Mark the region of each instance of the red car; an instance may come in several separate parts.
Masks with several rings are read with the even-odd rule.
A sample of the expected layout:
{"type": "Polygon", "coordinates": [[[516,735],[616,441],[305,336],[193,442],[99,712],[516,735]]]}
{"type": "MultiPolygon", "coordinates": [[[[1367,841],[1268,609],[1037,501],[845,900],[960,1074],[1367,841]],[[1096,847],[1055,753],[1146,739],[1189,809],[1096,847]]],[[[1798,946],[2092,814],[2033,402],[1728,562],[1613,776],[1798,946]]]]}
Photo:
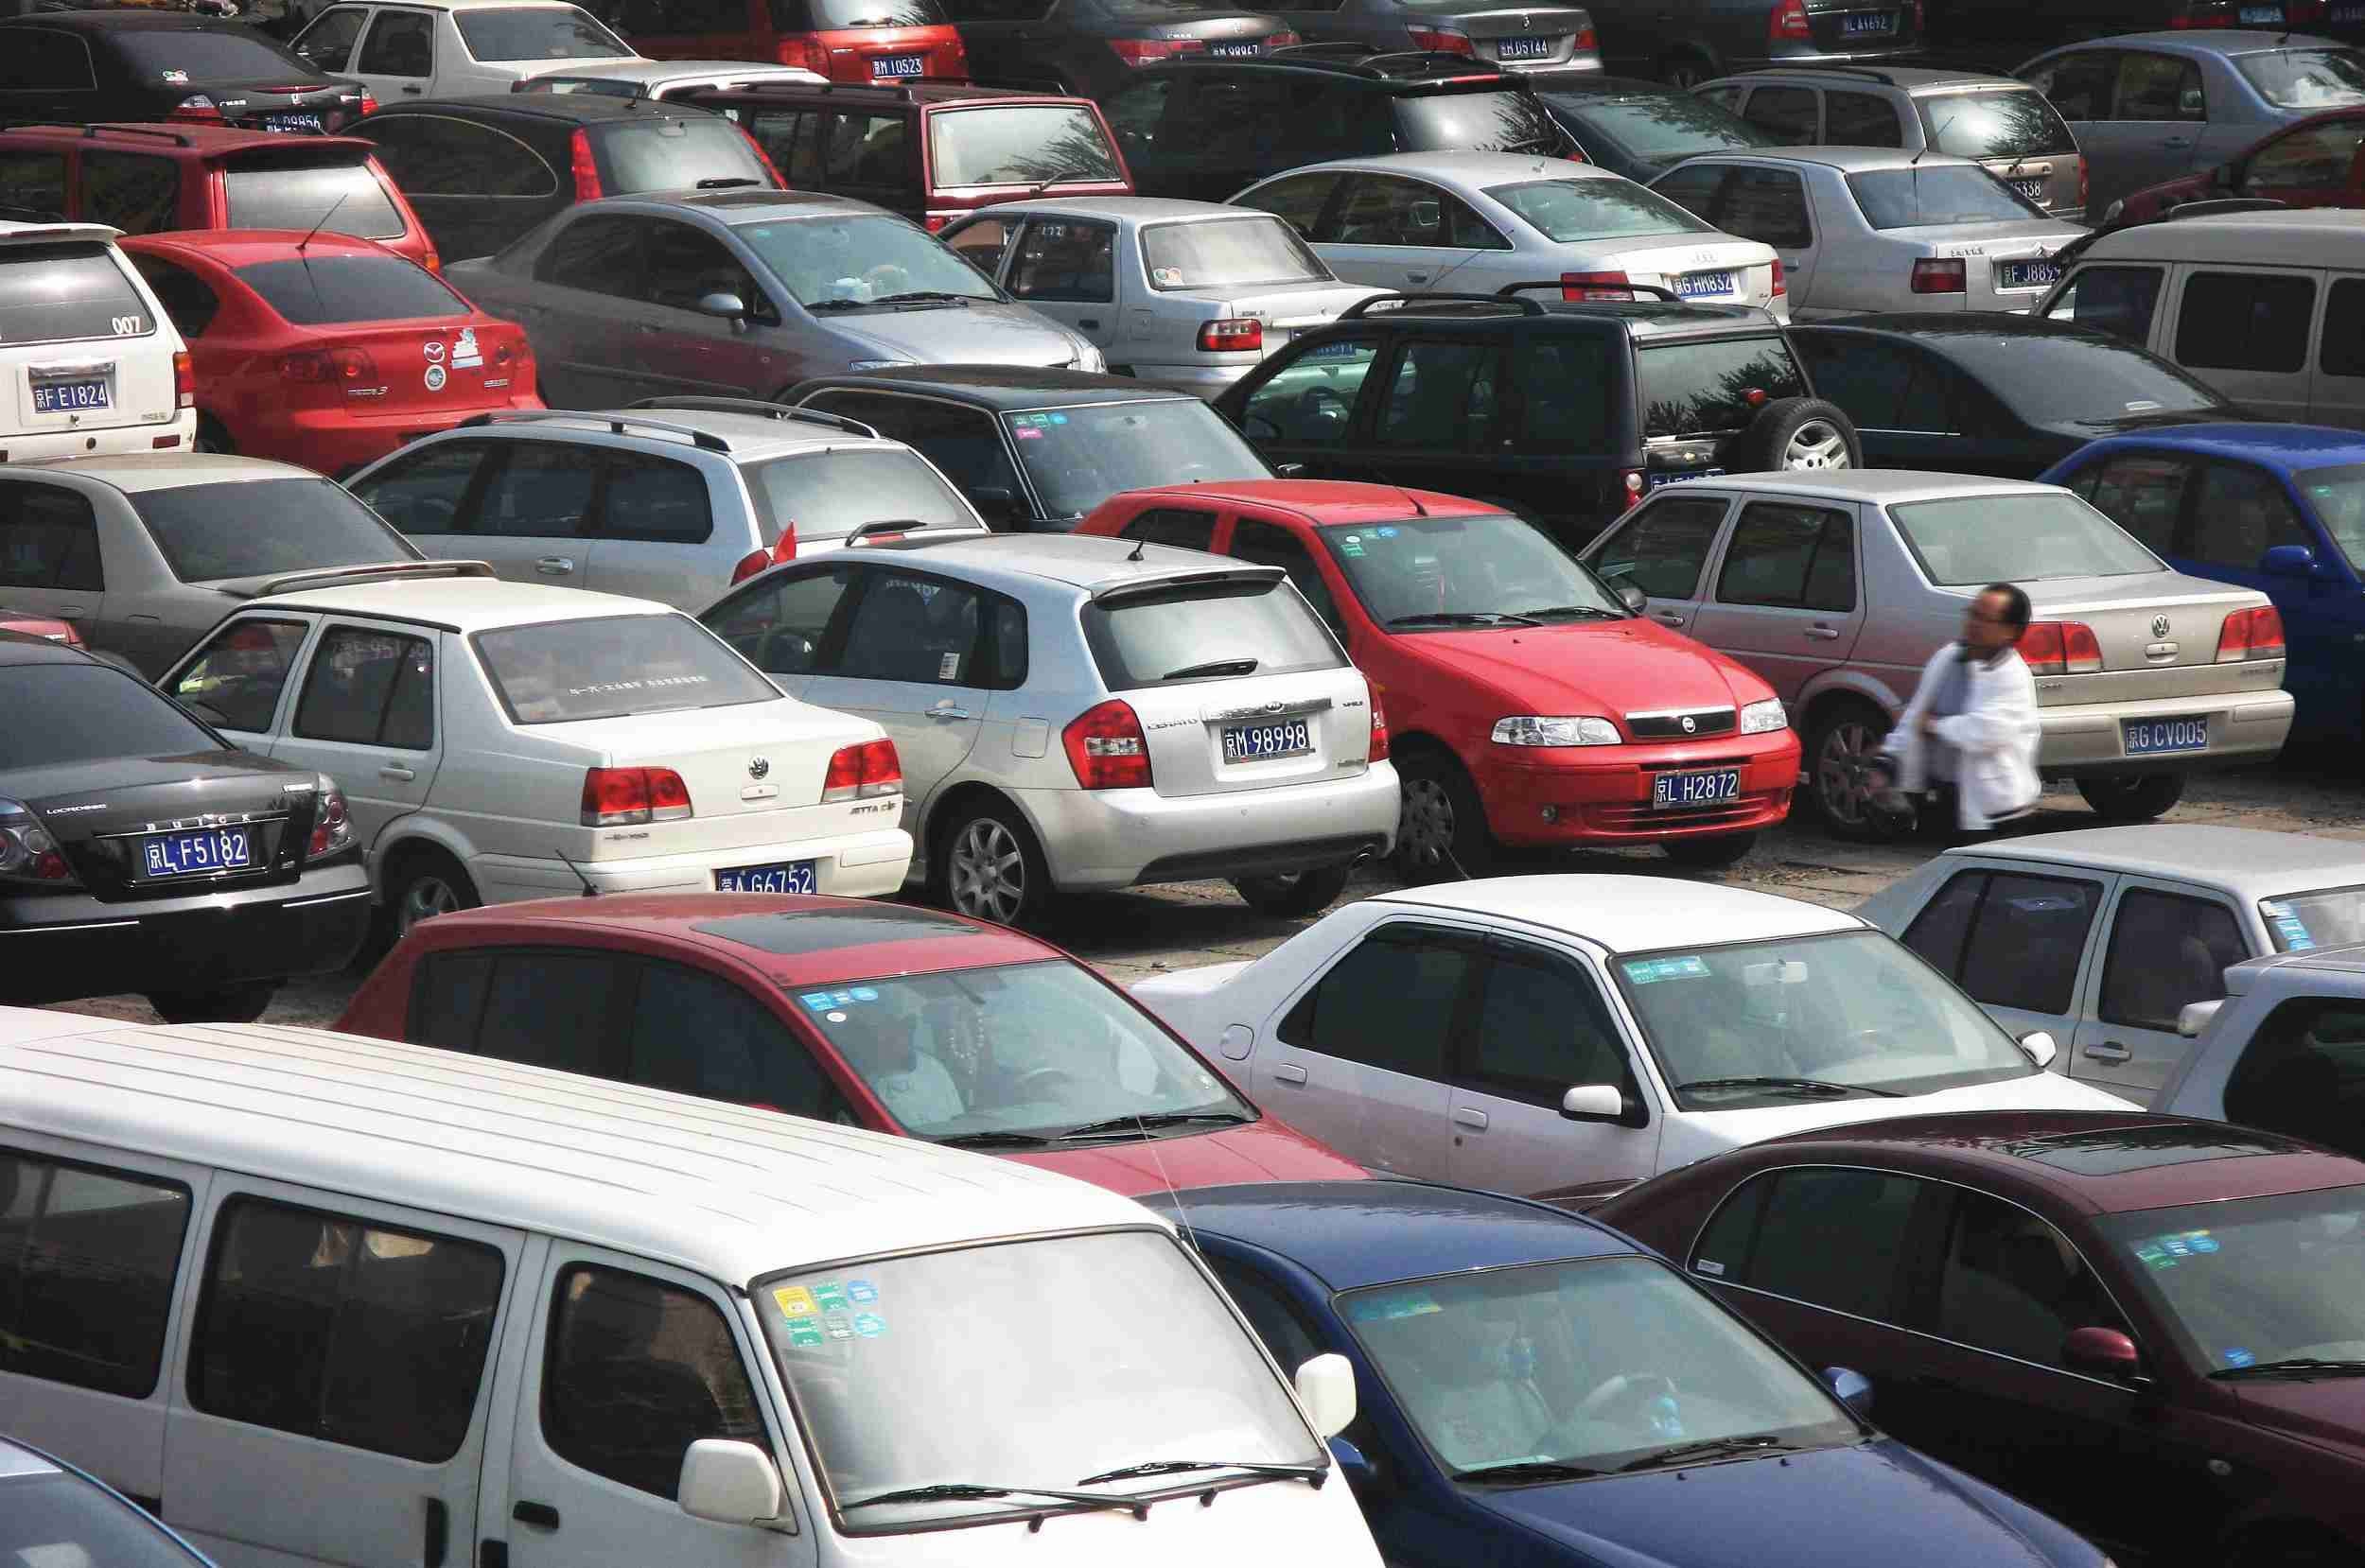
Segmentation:
{"type": "Polygon", "coordinates": [[[188,343],[193,358],[199,423],[197,448],[292,462],[338,478],[410,442],[492,410],[542,408],[525,330],[478,310],[439,277],[363,238],[288,230],[157,234],[120,242],[188,343]]]}
{"type": "Polygon", "coordinates": [[[926,78],[963,80],[969,74],[963,41],[936,0],[726,0],[697,9],[713,19],[695,30],[684,30],[658,16],[639,17],[641,0],[627,0],[618,14],[635,48],[647,58],[683,60],[735,59],[773,62],[813,70],[837,82],[865,83],[926,78]]]}
{"type": "Polygon", "coordinates": [[[2216,169],[2143,188],[2123,199],[2108,220],[2114,223],[2146,222],[2188,202],[2232,198],[2264,198],[2293,207],[2365,208],[2365,107],[2320,113],[2278,131],[2216,169]]]}
{"type": "Polygon", "coordinates": [[[106,223],[132,235],[166,231],[313,227],[376,241],[434,271],[440,260],[414,211],[377,161],[373,143],[359,137],[300,135],[222,126],[106,124],[94,126],[22,125],[0,131],[0,178],[10,204],[79,220],[106,223]]]}
{"type": "Polygon", "coordinates": [[[1285,568],[1384,699],[1404,804],[1397,856],[1413,880],[1483,874],[1499,847],[1658,843],[1670,857],[1689,865],[1729,865],[1788,811],[1801,749],[1771,688],[1742,665],[1643,617],[1533,525],[1481,503],[1428,492],[1345,481],[1275,480],[1190,484],[1115,495],[1086,517],[1077,531],[1183,546],[1285,568]]]}
{"type": "Polygon", "coordinates": [[[2130,1111],[1967,1113],[1848,1125],[1761,1142],[1649,1179],[1590,1211],[1591,1217],[1651,1244],[1811,1366],[1848,1365],[1872,1381],[1872,1416],[1889,1435],[2045,1510],[2126,1559],[2260,1568],[2356,1564],[2365,1548],[2365,1161],[2251,1129],[2130,1111]]]}
{"type": "Polygon", "coordinates": [[[19,613],[0,605],[0,633],[61,643],[70,647],[80,648],[85,645],[75,628],[70,622],[49,618],[19,613]]]}
{"type": "Polygon", "coordinates": [[[732,893],[608,896],[505,904],[445,915],[416,925],[353,998],[338,1028],[696,1094],[1001,1154],[1130,1194],[1245,1182],[1359,1178],[1363,1169],[1256,1108],[1132,998],[1061,950],[1033,937],[934,910],[836,897],[732,893]]]}

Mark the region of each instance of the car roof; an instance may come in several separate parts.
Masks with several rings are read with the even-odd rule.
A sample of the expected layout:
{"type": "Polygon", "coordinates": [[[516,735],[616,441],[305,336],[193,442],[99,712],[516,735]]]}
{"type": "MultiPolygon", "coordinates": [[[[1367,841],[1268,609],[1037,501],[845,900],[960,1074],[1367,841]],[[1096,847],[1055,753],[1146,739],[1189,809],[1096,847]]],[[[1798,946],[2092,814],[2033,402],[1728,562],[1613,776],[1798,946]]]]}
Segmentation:
{"type": "Polygon", "coordinates": [[[1896,87],[1910,92],[1945,88],[1976,88],[2029,90],[2027,84],[2006,75],[1938,68],[1903,66],[1796,65],[1777,64],[1719,78],[1718,84],[1751,84],[1767,78],[1807,77],[1837,85],[1868,83],[1896,87]]]}
{"type": "Polygon", "coordinates": [[[2026,494],[2058,494],[2060,487],[2029,481],[1958,474],[1907,470],[1846,469],[1842,470],[1749,472],[1689,481],[1692,485],[1708,489],[1737,487],[1768,494],[1843,498],[1891,504],[1916,500],[2026,494]]]}
{"type": "Polygon", "coordinates": [[[928,1142],[651,1089],[385,1040],[274,1025],[141,1026],[52,1012],[10,1008],[0,1014],[0,1122],[50,1136],[103,1140],[148,1155],[586,1242],[739,1283],[772,1270],[850,1257],[1078,1228],[1158,1224],[1130,1201],[1048,1171],[928,1142]]]}
{"type": "Polygon", "coordinates": [[[110,242],[121,236],[121,231],[109,225],[82,222],[32,222],[0,219],[0,245],[46,243],[56,241],[110,242]]]}
{"type": "Polygon", "coordinates": [[[2352,945],[2347,947],[2317,949],[2266,955],[2229,967],[2229,971],[2301,968],[2339,973],[2345,975],[2365,975],[2365,945],[2352,945]]]}
{"type": "Polygon", "coordinates": [[[86,142],[114,150],[135,148],[153,151],[168,147],[185,149],[200,157],[224,156],[261,149],[311,153],[324,147],[375,153],[377,145],[364,138],[338,135],[307,135],[292,140],[288,134],[224,125],[178,124],[165,125],[131,122],[100,122],[93,124],[33,123],[13,125],[0,131],[0,146],[16,137],[42,142],[86,142]]]}
{"type": "Polygon", "coordinates": [[[1139,489],[1126,494],[1289,512],[1316,524],[1391,522],[1430,516],[1462,516],[1501,514],[1500,507],[1440,493],[1359,481],[1273,479],[1192,482],[1139,489]]]}
{"type": "Polygon", "coordinates": [[[359,123],[363,126],[393,115],[465,112],[547,120],[557,124],[586,124],[654,119],[704,120],[710,117],[707,112],[692,106],[647,98],[585,93],[508,92],[417,99],[384,106],[359,123]]]}
{"type": "Polygon", "coordinates": [[[2258,264],[2288,267],[2335,262],[2354,266],[2365,253],[2365,229],[2353,210],[2336,208],[2210,214],[2131,225],[2097,234],[2075,259],[2081,265],[2106,259],[2240,262],[2268,257],[2258,264]]]}
{"type": "Polygon", "coordinates": [[[2152,446],[2261,462],[2288,469],[2311,468],[2332,464],[2365,464],[2365,431],[2324,426],[2224,422],[2159,427],[2105,438],[2078,455],[2084,461],[2101,452],[2130,446],[2152,446]]]}
{"type": "Polygon", "coordinates": [[[1329,160],[1288,171],[1290,175],[1333,170],[1424,174],[1442,179],[1457,179],[1474,183],[1522,179],[1620,179],[1616,174],[1593,165],[1548,155],[1460,150],[1436,150],[1395,153],[1329,160]]]}
{"type": "Polygon", "coordinates": [[[2075,865],[2129,875],[2216,883],[2244,897],[2271,897],[2309,889],[2365,883],[2365,844],[2305,835],[2206,824],[2157,823],[2047,833],[1949,849],[1945,858],[1985,857],[2075,865]]]}
{"type": "Polygon", "coordinates": [[[1698,153],[1682,161],[1686,164],[1713,161],[1774,164],[1802,164],[1831,168],[1845,174],[1909,167],[1978,166],[1974,160],[1932,150],[1843,146],[1785,146],[1763,148],[1743,148],[1698,153]]]}
{"type": "Polygon", "coordinates": [[[854,105],[907,104],[926,108],[963,103],[1076,102],[1079,99],[1067,94],[939,81],[925,81],[892,84],[773,81],[716,90],[734,94],[733,102],[743,101],[735,96],[744,93],[747,103],[809,96],[854,105]]]}
{"type": "Polygon", "coordinates": [[[902,366],[812,378],[792,391],[792,398],[824,388],[856,390],[873,388],[943,392],[999,409],[1016,410],[1074,404],[1195,400],[1191,393],[1119,376],[1063,368],[989,365],[929,364],[902,366]]]}
{"type": "Polygon", "coordinates": [[[424,623],[464,634],[517,625],[627,615],[675,615],[674,607],[657,601],[581,589],[507,582],[489,576],[428,576],[387,580],[315,589],[298,589],[251,600],[238,608],[356,615],[424,623]]]}
{"type": "Polygon", "coordinates": [[[230,454],[157,452],[89,457],[26,465],[17,471],[20,477],[36,478],[44,474],[64,474],[96,480],[130,495],[203,484],[292,479],[325,482],[318,472],[293,464],[230,454]]]}
{"type": "Polygon", "coordinates": [[[0,639],[0,667],[71,664],[105,664],[109,662],[93,658],[82,650],[35,636],[12,634],[0,639]]]}
{"type": "Polygon", "coordinates": [[[2089,47],[2136,48],[2195,56],[2231,56],[2292,48],[2344,47],[2338,40],[2286,30],[2231,29],[2169,30],[2116,35],[2083,41],[2045,52],[2050,55],[2089,47]]]}
{"type": "MultiPolygon", "coordinates": [[[[371,239],[325,231],[247,229],[201,230],[161,230],[142,235],[127,235],[120,243],[127,252],[184,250],[200,253],[233,269],[262,262],[324,254],[349,256],[386,256],[397,260],[405,259],[371,239]]],[[[465,314],[468,307],[456,300],[454,314],[465,314]]],[[[338,323],[348,330],[359,323],[338,323]]]]}
{"type": "Polygon", "coordinates": [[[1249,1183],[1145,1195],[1137,1201],[1194,1233],[1224,1238],[1291,1260],[1338,1291],[1476,1269],[1581,1258],[1630,1255],[1639,1250],[1631,1240],[1579,1216],[1515,1197],[1411,1180],[1249,1183]]]}
{"type": "Polygon", "coordinates": [[[1578,936],[1616,953],[1868,930],[1866,923],[1853,915],[1755,889],[1644,876],[1568,873],[1483,879],[1375,894],[1369,902],[1459,914],[1497,916],[1578,936]]]}
{"type": "Polygon", "coordinates": [[[718,60],[587,59],[580,65],[544,74],[533,80],[607,80],[661,84],[680,79],[750,73],[748,79],[812,85],[820,84],[825,78],[807,69],[760,61],[718,60]]]}
{"type": "MultiPolygon", "coordinates": [[[[832,216],[893,217],[873,203],[850,197],[816,191],[739,188],[704,191],[654,192],[608,197],[574,205],[572,212],[615,211],[677,214],[685,209],[709,213],[726,224],[750,221],[778,220],[832,216]]],[[[684,113],[698,119],[715,119],[708,111],[692,108],[684,113]]],[[[606,100],[619,103],[650,101],[619,99],[606,100]]],[[[585,96],[568,95],[569,101],[585,96]]]]}
{"type": "Polygon", "coordinates": [[[489,419],[472,420],[451,428],[478,440],[488,434],[532,440],[585,434],[638,437],[679,445],[678,429],[719,439],[723,453],[738,463],[854,444],[868,449],[905,446],[900,442],[834,427],[816,419],[788,419],[725,409],[657,408],[645,409],[583,410],[544,409],[494,411],[489,419]]]}
{"type": "Polygon", "coordinates": [[[1249,218],[1280,219],[1259,209],[1219,203],[1166,198],[1107,196],[1065,199],[1042,197],[1021,198],[978,210],[980,214],[1002,216],[1031,215],[1094,217],[1141,223],[1173,220],[1209,220],[1249,218]]]}
{"type": "Polygon", "coordinates": [[[851,559],[873,557],[907,566],[917,564],[969,571],[984,584],[996,574],[1005,580],[1030,579],[1066,584],[1089,593],[1125,584],[1214,571],[1245,576],[1262,575],[1246,563],[1185,549],[1117,539],[1060,533],[954,533],[902,548],[887,544],[852,546],[841,553],[851,559]]]}

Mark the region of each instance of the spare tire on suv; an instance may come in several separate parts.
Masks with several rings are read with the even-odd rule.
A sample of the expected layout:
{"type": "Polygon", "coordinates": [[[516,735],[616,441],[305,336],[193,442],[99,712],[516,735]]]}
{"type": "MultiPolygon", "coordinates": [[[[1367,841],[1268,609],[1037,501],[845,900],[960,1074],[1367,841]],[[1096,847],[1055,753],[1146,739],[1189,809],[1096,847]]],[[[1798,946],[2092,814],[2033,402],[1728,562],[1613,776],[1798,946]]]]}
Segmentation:
{"type": "Polygon", "coordinates": [[[1851,468],[1863,465],[1862,445],[1855,427],[1848,415],[1832,403],[1814,397],[1789,397],[1767,402],[1744,429],[1729,441],[1721,456],[1723,466],[1732,472],[1851,468]]]}

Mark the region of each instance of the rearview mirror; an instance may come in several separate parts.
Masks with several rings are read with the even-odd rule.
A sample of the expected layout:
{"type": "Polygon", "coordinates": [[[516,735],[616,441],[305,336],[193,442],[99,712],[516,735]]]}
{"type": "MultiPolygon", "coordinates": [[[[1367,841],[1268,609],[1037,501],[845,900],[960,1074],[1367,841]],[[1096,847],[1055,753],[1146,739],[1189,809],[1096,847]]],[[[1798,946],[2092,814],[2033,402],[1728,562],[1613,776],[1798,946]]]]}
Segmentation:
{"type": "Polygon", "coordinates": [[[1870,1381],[1861,1373],[1849,1368],[1831,1366],[1822,1369],[1820,1375],[1830,1391],[1848,1409],[1860,1418],[1868,1419],[1872,1408],[1874,1389],[1870,1381]]]}
{"type": "Polygon", "coordinates": [[[1630,1109],[1625,1093],[1620,1086],[1609,1084],[1593,1084],[1571,1087],[1565,1092],[1559,1111],[1564,1119],[1581,1122],[1620,1122],[1627,1119],[1630,1109]]]}
{"type": "Polygon", "coordinates": [[[2072,1331],[2064,1339],[2060,1354],[2062,1365],[2072,1370],[2117,1382],[2142,1381],[2141,1356],[2131,1338],[2120,1330],[2099,1327],[2087,1327],[2072,1331]]]}
{"type": "Polygon", "coordinates": [[[1344,1355],[1333,1352],[1318,1355],[1302,1364],[1293,1375],[1296,1391],[1319,1435],[1326,1439],[1334,1437],[1354,1420],[1357,1410],[1357,1392],[1353,1366],[1344,1355]]]}
{"type": "Polygon", "coordinates": [[[691,1516],[725,1524],[764,1526],[779,1520],[782,1497],[781,1482],[770,1457],[756,1444],[740,1440],[706,1438],[693,1441],[684,1455],[677,1488],[678,1507],[691,1516]]]}
{"type": "Polygon", "coordinates": [[[1629,612],[1639,615],[1644,612],[1648,604],[1648,595],[1637,584],[1629,581],[1617,584],[1618,598],[1629,612]]]}
{"type": "Polygon", "coordinates": [[[2058,1054],[2058,1042],[2048,1031],[2037,1030],[2019,1037],[2019,1043],[2039,1069],[2048,1068],[2058,1054]]]}
{"type": "Polygon", "coordinates": [[[710,316],[737,321],[748,315],[748,307],[741,296],[732,292],[717,291],[705,294],[698,300],[696,307],[699,312],[710,316]]]}
{"type": "Polygon", "coordinates": [[[2176,1022],[2177,1031],[2180,1036],[2189,1038],[2198,1037],[2223,1005],[2220,999],[2199,1002],[2187,1004],[2180,1010],[2176,1022]]]}
{"type": "Polygon", "coordinates": [[[2262,574],[2304,579],[2314,576],[2317,566],[2315,553],[2309,546],[2286,544],[2272,547],[2265,551],[2260,561],[2258,569],[2262,574]]]}

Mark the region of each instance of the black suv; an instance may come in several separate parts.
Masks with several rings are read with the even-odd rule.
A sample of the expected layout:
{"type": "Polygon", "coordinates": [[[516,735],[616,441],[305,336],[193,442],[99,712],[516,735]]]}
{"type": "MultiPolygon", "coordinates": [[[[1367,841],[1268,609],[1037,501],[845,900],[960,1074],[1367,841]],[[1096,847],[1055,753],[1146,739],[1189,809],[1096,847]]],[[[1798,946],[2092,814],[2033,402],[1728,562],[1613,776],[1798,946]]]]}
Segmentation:
{"type": "Polygon", "coordinates": [[[1350,307],[1336,322],[1298,337],[1215,401],[1270,463],[1295,465],[1308,477],[1368,480],[1469,496],[1524,515],[1576,549],[1653,487],[1727,472],[1861,465],[1861,445],[1846,413],[1818,398],[1784,328],[1758,307],[1657,303],[1540,302],[1515,287],[1498,295],[1382,295],[1350,307]]]}
{"type": "Polygon", "coordinates": [[[1536,96],[1537,87],[1523,76],[1475,69],[1468,57],[1422,53],[1373,54],[1354,45],[1311,44],[1284,47],[1257,60],[1192,60],[1139,68],[1129,84],[1101,100],[1140,195],[1219,201],[1268,176],[1316,162],[1410,151],[1480,150],[1565,156],[1574,146],[1536,96]]]}

